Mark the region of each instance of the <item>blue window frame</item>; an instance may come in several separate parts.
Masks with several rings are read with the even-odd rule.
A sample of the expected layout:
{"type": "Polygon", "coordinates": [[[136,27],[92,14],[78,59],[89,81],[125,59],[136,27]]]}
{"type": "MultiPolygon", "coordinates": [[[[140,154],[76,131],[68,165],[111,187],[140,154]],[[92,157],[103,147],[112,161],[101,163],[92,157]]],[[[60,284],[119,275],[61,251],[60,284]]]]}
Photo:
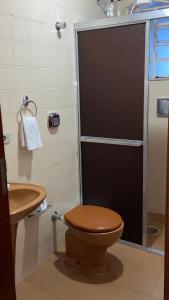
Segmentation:
{"type": "Polygon", "coordinates": [[[169,78],[169,18],[163,18],[161,19],[156,19],[151,21],[150,34],[150,54],[149,73],[149,77],[150,79],[163,78],[169,78]]]}

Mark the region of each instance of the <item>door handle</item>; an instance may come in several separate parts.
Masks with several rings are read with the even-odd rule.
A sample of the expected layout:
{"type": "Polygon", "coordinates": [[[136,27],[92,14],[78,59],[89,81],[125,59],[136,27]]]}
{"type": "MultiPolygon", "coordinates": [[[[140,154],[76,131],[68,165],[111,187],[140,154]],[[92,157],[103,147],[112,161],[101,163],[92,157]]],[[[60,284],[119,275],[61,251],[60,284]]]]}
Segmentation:
{"type": "Polygon", "coordinates": [[[139,140],[134,140],[120,139],[106,138],[94,137],[82,136],[80,139],[81,142],[85,142],[98,143],[108,144],[117,145],[126,146],[139,147],[143,146],[143,141],[139,140]]]}
{"type": "Polygon", "coordinates": [[[3,194],[6,195],[8,193],[7,184],[7,170],[6,163],[5,159],[0,159],[0,176],[2,187],[3,194]]]}

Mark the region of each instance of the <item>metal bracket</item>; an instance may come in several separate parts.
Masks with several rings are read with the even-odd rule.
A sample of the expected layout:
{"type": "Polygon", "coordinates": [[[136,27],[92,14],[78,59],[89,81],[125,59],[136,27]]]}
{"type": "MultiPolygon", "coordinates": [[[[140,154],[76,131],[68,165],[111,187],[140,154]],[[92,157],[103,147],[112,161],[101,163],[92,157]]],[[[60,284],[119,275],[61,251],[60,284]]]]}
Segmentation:
{"type": "Polygon", "coordinates": [[[64,222],[64,216],[59,214],[57,211],[54,211],[51,217],[52,222],[54,222],[58,220],[64,222]]]}
{"type": "Polygon", "coordinates": [[[26,95],[25,97],[24,95],[22,106],[21,104],[20,113],[21,118],[22,120],[22,116],[23,110],[22,112],[23,108],[25,108],[23,109],[27,108],[30,103],[32,103],[33,104],[35,108],[35,113],[34,115],[36,118],[37,114],[37,110],[38,112],[37,107],[37,106],[35,102],[32,100],[26,95]]]}
{"type": "Polygon", "coordinates": [[[55,25],[57,31],[60,31],[62,29],[66,29],[67,25],[67,23],[65,22],[56,22],[55,25]]]}
{"type": "Polygon", "coordinates": [[[27,95],[23,97],[23,104],[26,108],[28,105],[31,101],[27,95]]]}

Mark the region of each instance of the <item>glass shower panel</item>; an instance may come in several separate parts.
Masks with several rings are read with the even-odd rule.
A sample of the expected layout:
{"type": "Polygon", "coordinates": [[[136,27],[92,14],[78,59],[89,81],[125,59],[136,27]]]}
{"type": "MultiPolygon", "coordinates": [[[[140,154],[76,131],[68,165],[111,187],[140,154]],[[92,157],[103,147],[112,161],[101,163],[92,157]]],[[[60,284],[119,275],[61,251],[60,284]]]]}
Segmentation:
{"type": "Polygon", "coordinates": [[[146,243],[147,247],[164,251],[165,245],[165,232],[166,186],[167,153],[168,119],[166,115],[163,116],[157,113],[157,102],[159,98],[169,99],[169,18],[161,18],[150,21],[150,55],[149,72],[150,76],[149,87],[149,99],[148,132],[148,175],[147,198],[147,238],[146,243]],[[151,80],[152,77],[157,80],[151,80]]]}

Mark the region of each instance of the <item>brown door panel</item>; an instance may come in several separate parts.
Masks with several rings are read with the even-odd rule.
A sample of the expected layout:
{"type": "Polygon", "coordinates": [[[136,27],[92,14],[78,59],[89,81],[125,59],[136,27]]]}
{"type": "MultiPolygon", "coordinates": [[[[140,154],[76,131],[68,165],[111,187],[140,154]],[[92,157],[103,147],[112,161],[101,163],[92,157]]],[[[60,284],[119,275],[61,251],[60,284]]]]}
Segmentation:
{"type": "Polygon", "coordinates": [[[87,136],[103,137],[112,138],[138,140],[143,140],[143,130],[144,76],[145,46],[145,23],[132,25],[78,32],[79,63],[80,93],[81,121],[81,136],[87,136]]]}
{"type": "Polygon", "coordinates": [[[142,169],[143,161],[143,147],[134,147],[114,145],[87,143],[82,143],[82,174],[83,202],[84,204],[97,205],[109,208],[119,213],[124,220],[125,224],[124,228],[123,239],[132,242],[139,244],[142,244],[143,226],[143,209],[142,204],[143,200],[143,167],[142,169]]]}

